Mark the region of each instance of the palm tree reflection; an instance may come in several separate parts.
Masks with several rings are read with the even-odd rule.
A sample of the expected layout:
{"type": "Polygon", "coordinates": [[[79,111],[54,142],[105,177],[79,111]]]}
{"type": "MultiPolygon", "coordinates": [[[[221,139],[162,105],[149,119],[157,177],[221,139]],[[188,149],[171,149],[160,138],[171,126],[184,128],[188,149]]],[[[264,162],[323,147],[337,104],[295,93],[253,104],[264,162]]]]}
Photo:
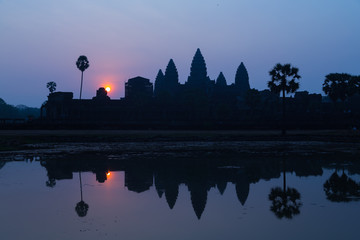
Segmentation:
{"type": "Polygon", "coordinates": [[[80,188],[81,197],[81,201],[76,204],[75,210],[77,213],[79,217],[83,217],[86,216],[88,209],[89,209],[89,205],[83,201],[82,186],[81,171],[79,171],[80,188]]]}
{"type": "Polygon", "coordinates": [[[284,217],[290,219],[294,216],[299,214],[300,212],[300,208],[302,205],[301,200],[300,202],[301,197],[300,193],[294,188],[290,188],[286,186],[286,177],[285,164],[285,160],[283,160],[283,189],[279,187],[272,188],[270,193],[268,197],[271,202],[272,200],[272,206],[271,204],[270,210],[280,219],[284,217]]]}
{"type": "Polygon", "coordinates": [[[269,198],[272,202],[271,208],[270,208],[275,214],[280,219],[284,217],[290,219],[295,215],[298,215],[300,212],[300,208],[302,204],[300,201],[300,193],[294,188],[281,189],[280,187],[276,187],[271,189],[271,193],[269,194],[269,198]]]}
{"type": "Polygon", "coordinates": [[[55,187],[56,183],[56,182],[55,178],[50,178],[50,176],[46,182],[46,186],[48,187],[52,187],[51,188],[55,187]]]}
{"type": "Polygon", "coordinates": [[[341,176],[338,175],[336,170],[324,184],[323,187],[328,200],[335,202],[343,202],[356,201],[360,200],[360,185],[350,178],[343,172],[341,176]]]}

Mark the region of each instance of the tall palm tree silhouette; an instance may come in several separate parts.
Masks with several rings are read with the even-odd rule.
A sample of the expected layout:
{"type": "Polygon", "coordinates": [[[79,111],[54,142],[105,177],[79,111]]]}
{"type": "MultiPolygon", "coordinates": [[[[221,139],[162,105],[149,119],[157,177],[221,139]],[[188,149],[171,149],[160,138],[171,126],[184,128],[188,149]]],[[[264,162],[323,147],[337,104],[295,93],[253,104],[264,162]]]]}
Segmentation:
{"type": "Polygon", "coordinates": [[[272,188],[270,193],[268,197],[271,202],[272,200],[272,206],[271,204],[270,210],[275,213],[276,216],[280,219],[284,217],[290,219],[295,215],[298,215],[300,212],[300,208],[302,205],[301,200],[300,202],[301,197],[300,193],[294,188],[290,188],[286,186],[286,179],[285,160],[283,160],[283,190],[279,187],[272,188]]]}
{"type": "Polygon", "coordinates": [[[83,73],[89,66],[89,62],[86,56],[82,55],[81,55],[76,62],[77,69],[78,68],[81,72],[81,79],[80,94],[80,98],[81,100],[82,93],[83,77],[83,73]]]}
{"type": "Polygon", "coordinates": [[[81,171],[79,171],[80,190],[81,196],[81,201],[76,204],[75,210],[77,213],[79,217],[83,217],[86,216],[87,212],[89,208],[89,205],[83,201],[82,186],[81,171]]]}
{"type": "Polygon", "coordinates": [[[292,67],[291,64],[286,64],[282,65],[279,63],[274,66],[274,67],[269,73],[271,77],[271,81],[268,82],[268,86],[272,92],[277,93],[277,94],[282,93],[282,132],[283,136],[286,132],[285,125],[285,112],[286,108],[285,103],[285,94],[288,93],[294,93],[299,87],[299,83],[295,81],[298,80],[302,77],[298,74],[298,68],[292,67]]]}

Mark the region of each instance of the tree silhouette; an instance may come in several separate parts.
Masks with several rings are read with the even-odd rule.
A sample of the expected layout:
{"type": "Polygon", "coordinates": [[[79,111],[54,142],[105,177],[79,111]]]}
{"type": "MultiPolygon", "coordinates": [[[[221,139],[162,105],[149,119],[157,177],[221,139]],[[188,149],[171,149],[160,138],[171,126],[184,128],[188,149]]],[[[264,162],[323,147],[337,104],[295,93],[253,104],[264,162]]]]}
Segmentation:
{"type": "Polygon", "coordinates": [[[272,188],[270,193],[268,197],[271,202],[272,200],[272,206],[271,204],[270,210],[275,213],[276,216],[280,219],[284,217],[290,219],[295,215],[298,215],[300,212],[300,208],[302,205],[301,200],[300,202],[301,197],[300,193],[294,188],[290,188],[286,186],[286,177],[285,164],[285,160],[283,160],[283,190],[279,187],[272,188]]]}
{"type": "Polygon", "coordinates": [[[51,188],[55,187],[56,183],[56,179],[54,178],[52,178],[48,177],[50,178],[46,181],[46,185],[47,187],[51,187],[51,188]]]}
{"type": "Polygon", "coordinates": [[[328,200],[332,201],[333,202],[343,202],[356,201],[360,200],[360,185],[350,178],[343,172],[341,176],[338,175],[336,171],[335,171],[328,180],[324,183],[323,187],[328,200]]]}
{"type": "Polygon", "coordinates": [[[52,93],[57,90],[56,89],[57,84],[55,82],[51,81],[52,82],[48,82],[46,86],[49,90],[50,93],[52,93]]]}
{"type": "MultiPolygon", "coordinates": [[[[352,76],[348,74],[342,73],[333,73],[326,75],[325,80],[323,84],[323,90],[325,94],[329,96],[332,101],[335,102],[340,99],[343,103],[354,91],[355,90],[351,88],[350,83],[352,76]]],[[[356,84],[355,77],[353,81],[353,85],[355,88],[356,84]]]]}
{"type": "Polygon", "coordinates": [[[81,201],[76,204],[75,210],[77,213],[79,217],[83,217],[87,215],[87,212],[89,208],[89,205],[83,201],[82,187],[81,172],[79,172],[80,189],[81,197],[81,201]]]}
{"type": "Polygon", "coordinates": [[[284,217],[290,219],[295,215],[298,215],[300,212],[301,202],[299,201],[300,197],[301,197],[299,192],[294,188],[281,189],[280,187],[276,187],[271,189],[271,193],[269,194],[269,198],[272,202],[271,208],[270,208],[272,212],[274,212],[276,216],[280,219],[284,217]]]}
{"type": "Polygon", "coordinates": [[[77,213],[79,217],[85,217],[87,213],[89,207],[88,204],[87,204],[83,201],[81,201],[77,203],[75,209],[75,210],[77,213]]]}
{"type": "Polygon", "coordinates": [[[279,63],[274,66],[274,67],[269,73],[271,77],[271,81],[268,82],[268,86],[271,91],[277,94],[282,93],[282,132],[283,136],[286,132],[285,125],[285,108],[286,110],[285,101],[285,94],[290,93],[294,93],[299,87],[299,83],[297,82],[301,77],[298,73],[298,68],[292,67],[291,64],[286,64],[282,65],[279,63]]]}
{"type": "Polygon", "coordinates": [[[357,93],[360,94],[360,76],[352,76],[349,82],[349,95],[351,96],[357,93]]]}
{"type": "Polygon", "coordinates": [[[80,98],[81,100],[82,93],[83,77],[83,73],[89,66],[89,62],[86,56],[82,55],[80,55],[76,63],[77,68],[81,71],[81,79],[80,94],[80,98]]]}

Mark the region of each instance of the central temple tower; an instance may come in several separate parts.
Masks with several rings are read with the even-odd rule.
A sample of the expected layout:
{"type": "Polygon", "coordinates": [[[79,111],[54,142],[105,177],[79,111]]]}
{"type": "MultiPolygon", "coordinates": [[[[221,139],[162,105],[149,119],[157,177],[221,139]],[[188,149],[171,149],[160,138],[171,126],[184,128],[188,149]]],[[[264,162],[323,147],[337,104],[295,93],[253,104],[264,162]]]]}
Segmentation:
{"type": "Polygon", "coordinates": [[[198,48],[194,56],[191,64],[190,75],[188,78],[187,84],[192,88],[203,89],[205,90],[210,81],[209,77],[207,75],[207,70],[205,61],[203,56],[201,53],[200,49],[198,48]]]}

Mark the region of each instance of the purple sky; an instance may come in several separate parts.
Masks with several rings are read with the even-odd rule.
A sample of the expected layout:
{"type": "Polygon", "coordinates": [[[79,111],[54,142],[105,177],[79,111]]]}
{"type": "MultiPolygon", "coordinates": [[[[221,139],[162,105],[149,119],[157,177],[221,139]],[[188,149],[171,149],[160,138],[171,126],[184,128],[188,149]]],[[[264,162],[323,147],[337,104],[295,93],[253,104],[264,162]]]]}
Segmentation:
{"type": "Polygon", "coordinates": [[[139,75],[148,78],[153,82],[159,69],[164,71],[170,58],[173,58],[178,70],[181,84],[185,82],[189,74],[191,61],[197,48],[201,49],[207,64],[208,76],[214,80],[222,70],[228,83],[233,83],[237,67],[243,61],[249,73],[251,88],[266,89],[266,83],[269,79],[268,71],[277,63],[290,63],[299,68],[299,72],[302,77],[300,90],[321,93],[325,74],[336,72],[344,72],[360,76],[360,0],[354,0],[218,0],[131,0],[126,1],[72,0],[53,1],[43,0],[0,0],[0,98],[13,105],[22,104],[39,108],[47,98],[46,82],[53,81],[57,83],[57,91],[72,91],[75,98],[79,98],[80,78],[81,73],[76,67],[75,62],[80,55],[87,55],[91,65],[84,73],[83,98],[92,98],[98,88],[110,84],[113,90],[110,94],[110,98],[117,99],[124,96],[124,82],[128,79],[139,75]]]}

